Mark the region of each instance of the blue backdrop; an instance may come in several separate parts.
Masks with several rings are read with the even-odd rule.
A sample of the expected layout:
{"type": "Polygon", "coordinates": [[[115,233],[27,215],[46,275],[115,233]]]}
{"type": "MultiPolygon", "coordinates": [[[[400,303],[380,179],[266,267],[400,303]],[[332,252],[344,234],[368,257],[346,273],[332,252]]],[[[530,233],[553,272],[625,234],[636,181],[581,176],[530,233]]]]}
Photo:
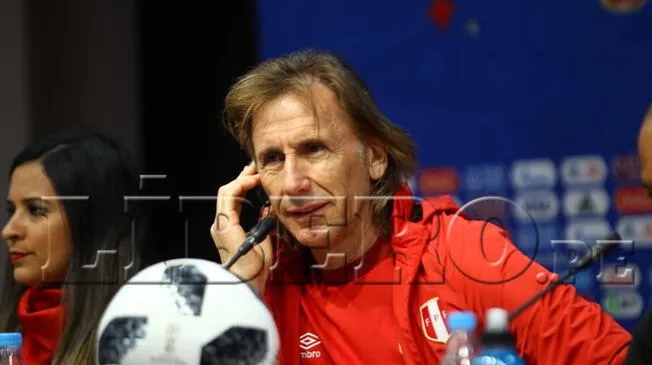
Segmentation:
{"type": "MultiPolygon", "coordinates": [[[[259,21],[262,59],[310,47],[332,51],[344,57],[364,78],[384,113],[396,123],[409,130],[419,145],[421,176],[413,182],[416,192],[421,195],[452,193],[462,204],[484,194],[501,196],[516,202],[536,220],[536,230],[523,212],[509,208],[504,222],[523,251],[534,253],[538,233],[537,260],[559,273],[566,259],[560,259],[550,240],[577,239],[592,243],[610,230],[618,230],[625,238],[634,240],[635,254],[628,257],[636,285],[605,286],[597,283],[598,264],[574,281],[581,293],[601,303],[624,327],[631,329],[652,298],[651,250],[652,244],[652,202],[637,188],[637,161],[631,158],[636,151],[636,136],[644,111],[652,101],[652,6],[644,0],[587,0],[583,1],[505,0],[491,2],[478,0],[350,1],[260,0],[259,21]]],[[[622,281],[633,280],[626,272],[608,278],[622,281]]]]}

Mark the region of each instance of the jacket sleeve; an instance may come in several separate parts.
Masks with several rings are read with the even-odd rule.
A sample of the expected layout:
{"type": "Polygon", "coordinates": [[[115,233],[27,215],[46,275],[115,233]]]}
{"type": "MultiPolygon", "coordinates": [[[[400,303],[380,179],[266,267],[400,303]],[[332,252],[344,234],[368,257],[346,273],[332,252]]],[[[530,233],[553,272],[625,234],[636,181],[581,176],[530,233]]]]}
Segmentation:
{"type": "Polygon", "coordinates": [[[627,357],[624,363],[626,365],[635,365],[652,364],[652,309],[649,309],[638,324],[634,330],[632,342],[628,352],[627,357]]]}
{"type": "MultiPolygon", "coordinates": [[[[479,325],[483,324],[484,314],[488,308],[497,307],[512,311],[528,300],[549,283],[552,273],[516,248],[505,231],[492,224],[465,220],[454,221],[446,233],[446,244],[438,247],[439,255],[445,257],[446,281],[463,295],[466,303],[479,317],[479,325]]],[[[562,284],[535,302],[512,321],[511,329],[516,338],[518,351],[528,364],[548,365],[575,364],[622,364],[626,356],[631,335],[597,304],[578,295],[573,286],[562,284]]]]}

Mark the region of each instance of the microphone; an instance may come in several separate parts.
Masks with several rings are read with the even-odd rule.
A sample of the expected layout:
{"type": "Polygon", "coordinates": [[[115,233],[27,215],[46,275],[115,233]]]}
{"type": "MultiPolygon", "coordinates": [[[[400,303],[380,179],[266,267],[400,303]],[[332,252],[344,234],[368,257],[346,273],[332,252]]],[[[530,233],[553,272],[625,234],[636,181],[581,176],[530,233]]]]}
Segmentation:
{"type": "Polygon", "coordinates": [[[606,237],[601,243],[591,246],[590,252],[578,261],[573,267],[568,270],[561,276],[547,287],[538,293],[515,310],[509,314],[508,319],[510,321],[526,309],[537,300],[550,291],[562,283],[577,272],[583,269],[592,263],[609,254],[619,246],[621,240],[621,236],[617,232],[613,232],[606,237]]]}
{"type": "Polygon", "coordinates": [[[276,218],[270,216],[263,219],[259,222],[248,232],[246,237],[242,244],[239,247],[237,251],[223,266],[227,270],[241,257],[245,255],[258,244],[263,241],[270,232],[272,228],[277,221],[276,218]]]}

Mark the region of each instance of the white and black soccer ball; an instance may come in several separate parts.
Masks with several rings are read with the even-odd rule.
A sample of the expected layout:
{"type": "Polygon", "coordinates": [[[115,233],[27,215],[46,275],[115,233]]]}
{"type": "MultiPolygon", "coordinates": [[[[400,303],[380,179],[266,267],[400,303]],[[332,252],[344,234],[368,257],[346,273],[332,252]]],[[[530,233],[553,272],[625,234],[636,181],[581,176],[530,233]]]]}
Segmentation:
{"type": "Polygon", "coordinates": [[[116,294],[107,307],[99,324],[96,347],[96,365],[137,365],[160,364],[196,365],[270,365],[275,363],[279,347],[279,338],[273,317],[262,300],[249,286],[217,263],[199,259],[176,259],[155,264],[144,269],[132,277],[116,294]]]}

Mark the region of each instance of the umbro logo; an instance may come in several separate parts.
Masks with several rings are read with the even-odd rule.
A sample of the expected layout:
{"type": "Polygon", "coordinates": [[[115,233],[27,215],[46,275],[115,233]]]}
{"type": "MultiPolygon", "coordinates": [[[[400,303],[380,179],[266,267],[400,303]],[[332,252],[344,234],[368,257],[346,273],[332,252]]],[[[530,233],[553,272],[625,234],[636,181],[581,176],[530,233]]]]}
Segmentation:
{"type": "Polygon", "coordinates": [[[318,336],[309,332],[307,332],[300,336],[299,340],[301,349],[306,350],[308,350],[320,344],[322,342],[321,341],[318,336]]]}
{"type": "Polygon", "coordinates": [[[307,332],[299,337],[299,344],[301,349],[306,351],[301,351],[301,358],[305,359],[310,358],[319,358],[321,355],[320,351],[307,351],[322,343],[320,339],[317,335],[307,332]]]}

